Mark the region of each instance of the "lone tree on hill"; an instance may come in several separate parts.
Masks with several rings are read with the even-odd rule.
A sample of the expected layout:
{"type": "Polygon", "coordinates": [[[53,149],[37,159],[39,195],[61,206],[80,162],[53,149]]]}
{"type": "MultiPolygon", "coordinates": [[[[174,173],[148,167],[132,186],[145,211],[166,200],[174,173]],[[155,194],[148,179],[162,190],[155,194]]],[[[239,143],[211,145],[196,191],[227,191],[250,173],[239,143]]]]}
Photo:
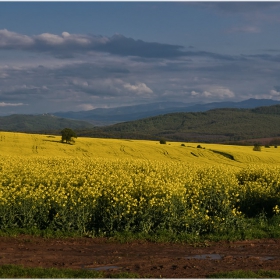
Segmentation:
{"type": "Polygon", "coordinates": [[[61,132],[62,136],[61,143],[65,142],[70,144],[71,143],[75,143],[74,139],[72,138],[77,138],[77,137],[76,133],[71,129],[69,128],[64,128],[61,132]]]}

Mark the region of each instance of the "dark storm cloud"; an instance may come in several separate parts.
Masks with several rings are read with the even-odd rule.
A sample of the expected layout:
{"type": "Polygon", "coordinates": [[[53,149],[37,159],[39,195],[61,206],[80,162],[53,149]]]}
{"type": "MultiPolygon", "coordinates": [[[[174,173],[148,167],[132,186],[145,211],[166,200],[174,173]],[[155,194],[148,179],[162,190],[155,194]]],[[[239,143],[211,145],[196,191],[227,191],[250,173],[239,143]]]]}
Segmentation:
{"type": "Polygon", "coordinates": [[[115,35],[109,38],[100,36],[71,34],[64,32],[60,35],[57,35],[46,33],[34,36],[28,36],[5,30],[0,30],[0,48],[5,49],[30,50],[41,52],[48,52],[53,53],[58,57],[63,58],[67,58],[71,57],[72,53],[84,51],[89,51],[106,52],[119,55],[126,56],[155,57],[178,57],[184,55],[183,48],[182,46],[156,43],[150,43],[139,40],[135,40],[121,35],[115,35]]]}
{"type": "Polygon", "coordinates": [[[17,50],[22,50],[40,52],[49,53],[60,59],[68,59],[73,58],[75,54],[87,52],[100,52],[123,56],[133,56],[145,58],[160,58],[173,59],[181,57],[195,57],[199,56],[204,57],[210,57],[215,59],[234,60],[234,57],[227,55],[223,55],[202,51],[185,51],[183,46],[178,45],[164,44],[153,42],[145,42],[141,40],[137,40],[120,35],[115,35],[111,37],[106,37],[90,35],[70,34],[68,32],[64,32],[60,35],[45,33],[34,36],[28,36],[5,30],[0,30],[0,49],[17,50]]]}
{"type": "Polygon", "coordinates": [[[127,38],[121,35],[115,35],[110,38],[106,44],[97,46],[95,50],[103,52],[125,56],[137,56],[149,58],[166,58],[179,57],[184,55],[183,48],[182,46],[165,44],[155,43],[148,43],[141,40],[135,40],[131,38],[127,38]]]}

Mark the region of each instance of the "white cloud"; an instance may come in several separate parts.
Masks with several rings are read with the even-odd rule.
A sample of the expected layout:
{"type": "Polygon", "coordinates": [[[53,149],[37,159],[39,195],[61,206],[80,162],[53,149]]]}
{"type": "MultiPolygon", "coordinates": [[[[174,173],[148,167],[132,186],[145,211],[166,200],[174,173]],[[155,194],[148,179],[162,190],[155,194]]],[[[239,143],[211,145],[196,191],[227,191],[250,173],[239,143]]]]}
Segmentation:
{"type": "Polygon", "coordinates": [[[118,78],[107,78],[98,78],[84,79],[82,78],[66,79],[66,83],[75,86],[80,91],[88,92],[92,96],[104,96],[102,97],[109,96],[128,96],[132,93],[136,93],[136,95],[141,95],[145,94],[146,96],[153,93],[152,89],[148,87],[144,82],[138,82],[134,84],[131,83],[118,78]]]}
{"type": "Polygon", "coordinates": [[[135,92],[139,94],[146,93],[153,93],[153,91],[148,87],[147,86],[145,83],[138,83],[135,85],[133,85],[129,83],[126,83],[122,86],[125,88],[129,90],[130,91],[135,92]]]}
{"type": "Polygon", "coordinates": [[[219,99],[230,98],[234,98],[235,96],[234,92],[227,88],[222,86],[207,86],[206,85],[207,89],[200,92],[197,90],[195,90],[191,91],[191,96],[194,97],[203,97],[213,99],[219,99]]]}
{"type": "Polygon", "coordinates": [[[60,44],[64,43],[64,38],[57,35],[52,34],[48,33],[45,33],[35,36],[35,39],[42,42],[43,43],[51,45],[62,45],[60,44]]]}
{"type": "Polygon", "coordinates": [[[260,33],[261,31],[258,27],[254,26],[243,26],[241,27],[233,27],[227,30],[226,32],[229,33],[260,33]]]}
{"type": "Polygon", "coordinates": [[[12,103],[0,102],[0,107],[15,106],[21,106],[26,105],[28,104],[20,103],[12,103]]]}
{"type": "Polygon", "coordinates": [[[71,34],[67,32],[62,32],[61,36],[48,33],[44,33],[33,37],[35,40],[48,45],[56,45],[56,46],[60,45],[64,45],[66,46],[67,44],[72,45],[77,45],[84,46],[92,44],[99,44],[103,42],[103,41],[95,37],[92,37],[84,35],[75,34],[71,34]]]}
{"type": "Polygon", "coordinates": [[[192,92],[191,90],[191,95],[194,96],[199,96],[201,94],[198,92],[193,90],[192,92]]]}
{"type": "Polygon", "coordinates": [[[82,79],[76,78],[75,79],[74,78],[72,82],[73,84],[73,85],[81,87],[87,87],[89,86],[88,82],[82,79]]]}
{"type": "Polygon", "coordinates": [[[213,94],[207,91],[204,91],[202,94],[202,96],[207,97],[212,97],[213,95],[213,94]]]}
{"type": "Polygon", "coordinates": [[[280,92],[275,90],[271,90],[270,93],[271,95],[276,97],[280,97],[280,92]]]}
{"type": "Polygon", "coordinates": [[[212,94],[212,95],[216,96],[220,98],[225,98],[223,97],[231,98],[235,97],[235,95],[230,89],[223,87],[216,87],[211,90],[212,94]]]}
{"type": "Polygon", "coordinates": [[[89,46],[93,47],[97,45],[101,45],[107,43],[110,39],[106,37],[95,36],[76,34],[71,34],[67,32],[62,32],[61,36],[49,33],[43,33],[38,35],[32,36],[23,35],[18,33],[9,31],[3,28],[0,32],[0,48],[13,49],[18,49],[29,50],[33,49],[36,50],[40,50],[40,48],[51,47],[57,47],[62,46],[67,47],[67,46],[71,47],[76,46],[82,47],[89,46]]]}
{"type": "Polygon", "coordinates": [[[77,109],[84,111],[86,111],[91,110],[96,108],[92,105],[90,104],[81,104],[77,106],[77,109]]]}
{"type": "Polygon", "coordinates": [[[0,31],[0,47],[3,48],[11,48],[18,49],[28,47],[32,45],[33,43],[33,39],[28,36],[19,34],[14,32],[11,32],[5,29],[1,30],[0,31]]]}

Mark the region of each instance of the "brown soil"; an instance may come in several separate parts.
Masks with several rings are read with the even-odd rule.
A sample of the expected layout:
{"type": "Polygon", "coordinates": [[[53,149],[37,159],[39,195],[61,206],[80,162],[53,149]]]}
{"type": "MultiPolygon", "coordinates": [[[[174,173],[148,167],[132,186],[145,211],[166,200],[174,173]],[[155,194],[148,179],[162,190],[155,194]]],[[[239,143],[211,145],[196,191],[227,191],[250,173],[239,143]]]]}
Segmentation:
{"type": "Polygon", "coordinates": [[[185,244],[168,244],[145,242],[133,242],[124,244],[114,243],[104,239],[79,238],[51,239],[23,235],[16,237],[0,237],[0,265],[7,264],[23,265],[27,267],[41,267],[48,268],[52,267],[61,268],[84,269],[105,269],[105,273],[112,273],[124,271],[139,274],[141,278],[147,277],[158,278],[204,278],[214,272],[230,271],[239,269],[248,270],[260,270],[260,269],[280,271],[280,239],[266,239],[250,241],[224,242],[212,243],[194,246],[185,244]]]}

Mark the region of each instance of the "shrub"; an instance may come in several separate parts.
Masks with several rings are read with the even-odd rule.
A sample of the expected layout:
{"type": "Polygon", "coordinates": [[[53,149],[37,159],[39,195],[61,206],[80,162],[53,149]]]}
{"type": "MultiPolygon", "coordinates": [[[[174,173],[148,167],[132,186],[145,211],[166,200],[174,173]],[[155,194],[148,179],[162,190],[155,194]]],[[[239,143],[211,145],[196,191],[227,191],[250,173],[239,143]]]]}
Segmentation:
{"type": "Polygon", "coordinates": [[[160,144],[166,144],[166,140],[164,139],[160,139],[160,144]]]}
{"type": "Polygon", "coordinates": [[[261,151],[261,145],[259,144],[254,144],[254,146],[253,150],[256,151],[261,151]]]}

